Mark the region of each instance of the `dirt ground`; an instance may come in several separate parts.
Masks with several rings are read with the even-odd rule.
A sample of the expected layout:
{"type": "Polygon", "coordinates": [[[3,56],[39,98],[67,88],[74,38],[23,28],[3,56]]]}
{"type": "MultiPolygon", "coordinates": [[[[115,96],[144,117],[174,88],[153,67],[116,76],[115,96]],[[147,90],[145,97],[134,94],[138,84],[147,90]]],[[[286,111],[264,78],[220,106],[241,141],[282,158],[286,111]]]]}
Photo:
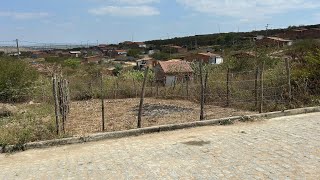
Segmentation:
{"type": "MultiPolygon", "coordinates": [[[[189,101],[179,100],[167,100],[146,98],[144,102],[144,107],[142,121],[142,127],[146,127],[169,124],[188,122],[199,120],[200,108],[198,104],[189,101]]],[[[101,115],[101,100],[90,100],[88,101],[82,101],[72,102],[69,115],[66,124],[66,130],[69,135],[85,135],[87,134],[101,131],[102,124],[101,115]]],[[[106,131],[117,131],[137,128],[137,118],[139,103],[139,99],[125,99],[123,100],[105,100],[105,123],[106,131]]],[[[254,112],[243,111],[230,108],[226,108],[210,105],[206,105],[205,114],[206,119],[211,119],[227,117],[231,116],[252,114],[254,112]]]]}

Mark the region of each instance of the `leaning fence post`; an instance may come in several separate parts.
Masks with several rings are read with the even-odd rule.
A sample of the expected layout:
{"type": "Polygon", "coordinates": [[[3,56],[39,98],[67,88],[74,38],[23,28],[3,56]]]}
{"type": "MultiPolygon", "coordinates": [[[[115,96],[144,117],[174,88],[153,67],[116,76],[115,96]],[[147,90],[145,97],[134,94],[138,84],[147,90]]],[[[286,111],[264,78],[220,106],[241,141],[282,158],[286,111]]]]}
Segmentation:
{"type": "Polygon", "coordinates": [[[286,70],[287,76],[288,90],[288,94],[289,98],[288,105],[290,105],[292,99],[292,95],[291,82],[291,72],[290,65],[290,61],[287,57],[286,60],[286,70]]]}
{"type": "Polygon", "coordinates": [[[207,89],[208,83],[208,70],[207,70],[205,75],[204,88],[204,103],[208,102],[207,101],[207,95],[208,91],[207,93],[208,87],[207,89]]]}
{"type": "Polygon", "coordinates": [[[258,106],[258,95],[259,93],[258,88],[259,74],[259,68],[257,65],[255,75],[255,93],[254,91],[255,95],[255,107],[257,110],[258,106]]]}
{"type": "Polygon", "coordinates": [[[105,131],[105,111],[104,96],[103,81],[103,75],[101,71],[100,78],[100,82],[101,88],[100,86],[101,100],[101,109],[102,115],[101,113],[102,117],[102,131],[105,131]]]}
{"type": "Polygon", "coordinates": [[[199,64],[200,74],[201,90],[200,106],[200,119],[201,121],[204,120],[204,86],[203,71],[203,60],[201,60],[199,64]]]}
{"type": "Polygon", "coordinates": [[[60,129],[59,124],[59,104],[58,95],[57,80],[57,76],[55,73],[53,76],[53,94],[55,105],[55,111],[56,127],[56,132],[58,136],[59,134],[59,127],[60,129]]]}
{"type": "Polygon", "coordinates": [[[227,106],[231,105],[230,104],[230,68],[228,68],[227,71],[227,106]]]}
{"type": "Polygon", "coordinates": [[[145,90],[145,86],[148,73],[149,67],[146,67],[144,74],[144,78],[142,86],[141,94],[140,98],[140,102],[138,116],[138,123],[137,127],[140,128],[141,128],[141,121],[142,111],[144,98],[145,90]]]}
{"type": "Polygon", "coordinates": [[[264,92],[263,90],[264,86],[264,81],[263,83],[264,79],[264,69],[265,61],[263,61],[261,69],[260,84],[260,104],[259,113],[262,113],[263,112],[263,108],[264,92]]]}

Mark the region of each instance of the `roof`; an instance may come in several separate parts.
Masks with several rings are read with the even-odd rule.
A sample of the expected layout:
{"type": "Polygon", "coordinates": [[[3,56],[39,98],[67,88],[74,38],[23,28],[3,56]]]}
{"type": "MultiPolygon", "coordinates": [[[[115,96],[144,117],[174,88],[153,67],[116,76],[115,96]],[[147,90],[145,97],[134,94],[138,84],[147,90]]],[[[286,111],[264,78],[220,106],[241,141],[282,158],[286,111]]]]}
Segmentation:
{"type": "Polygon", "coordinates": [[[173,73],[192,73],[193,71],[193,70],[189,64],[185,61],[180,60],[176,59],[172,60],[166,61],[159,61],[159,65],[160,65],[164,72],[164,73],[168,74],[173,73]]]}
{"type": "Polygon", "coordinates": [[[121,52],[126,53],[128,51],[124,50],[114,50],[117,52],[121,52]]]}
{"type": "Polygon", "coordinates": [[[169,47],[173,48],[180,49],[183,47],[174,45],[169,47]]]}
{"type": "Polygon", "coordinates": [[[140,45],[147,45],[143,42],[135,42],[135,44],[140,45]]]}
{"type": "Polygon", "coordinates": [[[276,37],[266,37],[269,39],[277,41],[286,42],[290,42],[293,40],[287,40],[282,38],[276,37]]]}
{"type": "Polygon", "coordinates": [[[81,51],[71,51],[68,53],[73,54],[81,54],[81,51]]]}
{"type": "Polygon", "coordinates": [[[209,52],[207,53],[199,53],[197,54],[211,57],[217,57],[222,56],[218,54],[214,54],[209,52]]]}

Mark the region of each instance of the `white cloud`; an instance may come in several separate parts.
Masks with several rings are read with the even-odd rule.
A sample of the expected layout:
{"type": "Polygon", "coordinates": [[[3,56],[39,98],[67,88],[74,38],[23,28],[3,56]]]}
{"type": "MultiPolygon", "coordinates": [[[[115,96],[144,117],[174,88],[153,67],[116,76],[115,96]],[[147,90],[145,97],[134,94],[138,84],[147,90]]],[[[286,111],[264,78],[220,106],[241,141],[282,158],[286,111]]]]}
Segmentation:
{"type": "Polygon", "coordinates": [[[123,6],[125,7],[117,6],[108,6],[92,9],[89,10],[89,13],[96,15],[104,15],[123,16],[150,16],[159,15],[160,13],[156,8],[149,6],[145,6],[145,5],[143,6],[123,6]]]}
{"type": "Polygon", "coordinates": [[[43,18],[49,16],[49,14],[45,12],[0,12],[0,17],[8,17],[21,20],[32,19],[36,19],[43,18]]]}
{"type": "Polygon", "coordinates": [[[253,20],[264,19],[269,17],[275,14],[279,14],[288,12],[292,10],[296,10],[316,8],[320,7],[320,1],[318,0],[258,0],[175,0],[180,4],[187,8],[197,12],[221,16],[225,16],[242,19],[243,20],[253,20]]]}

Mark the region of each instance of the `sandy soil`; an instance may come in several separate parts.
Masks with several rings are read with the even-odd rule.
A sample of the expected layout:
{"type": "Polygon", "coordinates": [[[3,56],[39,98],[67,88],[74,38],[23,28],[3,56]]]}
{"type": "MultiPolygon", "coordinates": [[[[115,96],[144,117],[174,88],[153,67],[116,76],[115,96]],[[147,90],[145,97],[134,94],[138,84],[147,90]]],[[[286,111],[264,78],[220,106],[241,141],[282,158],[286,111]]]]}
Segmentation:
{"type": "MultiPolygon", "coordinates": [[[[149,98],[144,100],[144,108],[142,120],[142,126],[145,127],[186,122],[190,122],[199,120],[199,116],[200,108],[198,104],[189,101],[179,100],[171,100],[153,99],[149,98]]],[[[87,134],[101,131],[101,100],[90,100],[88,101],[82,101],[72,102],[69,116],[66,125],[67,132],[71,135],[85,135],[87,134]]],[[[137,118],[139,102],[139,99],[126,99],[122,100],[105,100],[105,117],[106,131],[117,131],[137,128],[137,118]]],[[[226,108],[210,105],[206,105],[205,112],[206,119],[210,119],[241,115],[251,114],[254,112],[243,111],[230,108],[226,108]]]]}

